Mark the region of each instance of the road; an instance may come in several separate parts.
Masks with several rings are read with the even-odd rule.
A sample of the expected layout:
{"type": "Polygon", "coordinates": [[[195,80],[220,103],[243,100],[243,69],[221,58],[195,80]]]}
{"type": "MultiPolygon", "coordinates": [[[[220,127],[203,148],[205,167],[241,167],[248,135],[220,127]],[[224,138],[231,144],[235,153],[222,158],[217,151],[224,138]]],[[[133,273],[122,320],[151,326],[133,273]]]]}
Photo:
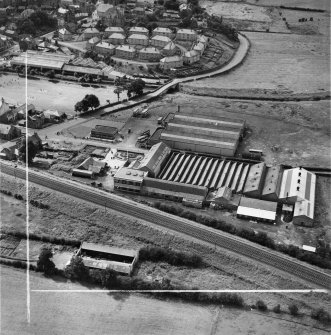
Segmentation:
{"type": "MultiPolygon", "coordinates": [[[[263,247],[238,237],[198,224],[194,222],[165,213],[127,199],[111,194],[106,193],[85,185],[81,185],[72,181],[62,180],[49,175],[45,175],[29,170],[29,181],[54,190],[121,212],[131,216],[191,237],[209,243],[213,246],[221,247],[279,269],[319,286],[327,288],[331,288],[331,276],[322,270],[272,250],[263,247]]],[[[26,175],[25,170],[20,167],[15,168],[8,164],[0,163],[1,172],[20,178],[25,179],[26,175]]]]}

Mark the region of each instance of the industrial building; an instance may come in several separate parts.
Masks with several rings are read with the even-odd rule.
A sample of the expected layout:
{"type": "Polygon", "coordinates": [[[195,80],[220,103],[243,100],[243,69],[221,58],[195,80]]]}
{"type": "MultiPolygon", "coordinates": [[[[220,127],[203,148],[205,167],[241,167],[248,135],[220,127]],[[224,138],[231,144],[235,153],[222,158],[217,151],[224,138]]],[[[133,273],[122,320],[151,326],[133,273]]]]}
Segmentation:
{"type": "Polygon", "coordinates": [[[283,168],[279,165],[276,166],[268,167],[267,166],[266,173],[264,184],[262,191],[261,199],[265,200],[274,201],[278,201],[281,184],[283,168]]]}
{"type": "Polygon", "coordinates": [[[283,173],[282,182],[279,195],[279,199],[286,204],[290,204],[294,205],[293,223],[299,225],[309,226],[313,226],[314,213],[315,199],[316,179],[316,175],[300,167],[286,170],[283,173]]]}
{"type": "Polygon", "coordinates": [[[258,221],[260,222],[275,223],[276,217],[277,207],[277,203],[273,202],[256,199],[249,198],[245,197],[241,197],[240,203],[237,212],[237,217],[240,218],[258,221]]]}
{"type": "Polygon", "coordinates": [[[89,268],[104,269],[108,267],[117,272],[121,274],[127,275],[131,275],[133,270],[134,266],[138,260],[139,251],[112,247],[105,245],[83,242],[77,254],[81,256],[83,260],[84,265],[89,268]]]}
{"type": "Polygon", "coordinates": [[[149,173],[149,176],[154,177],[159,174],[164,165],[165,161],[171,153],[171,149],[165,144],[161,142],[152,147],[149,151],[144,157],[140,163],[138,169],[142,171],[145,171],[149,173]]]}
{"type": "Polygon", "coordinates": [[[126,191],[136,193],[140,193],[143,180],[148,174],[148,172],[144,171],[138,171],[138,170],[126,167],[121,167],[116,173],[114,177],[114,188],[115,190],[126,191]]]}
{"type": "Polygon", "coordinates": [[[266,164],[262,162],[251,166],[244,189],[243,193],[247,196],[255,198],[259,198],[261,195],[264,184],[264,182],[266,171],[266,164]]]}
{"type": "Polygon", "coordinates": [[[194,116],[184,113],[178,113],[168,124],[167,128],[161,135],[160,140],[164,142],[174,149],[194,152],[197,153],[217,155],[224,156],[234,156],[245,125],[244,121],[230,119],[218,116],[211,116],[194,114],[194,116]]]}

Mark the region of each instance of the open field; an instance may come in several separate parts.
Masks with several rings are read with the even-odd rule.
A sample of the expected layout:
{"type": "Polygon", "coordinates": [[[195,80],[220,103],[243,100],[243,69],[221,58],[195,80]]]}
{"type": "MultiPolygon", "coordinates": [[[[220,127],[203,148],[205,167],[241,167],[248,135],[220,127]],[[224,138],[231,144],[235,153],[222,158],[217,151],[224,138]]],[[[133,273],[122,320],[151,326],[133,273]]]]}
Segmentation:
{"type": "MultiPolygon", "coordinates": [[[[174,282],[206,289],[294,289],[312,287],[301,280],[277,270],[248,259],[220,248],[213,248],[192,238],[185,237],[180,234],[175,235],[169,231],[111,210],[106,210],[101,206],[96,206],[44,188],[31,185],[29,189],[30,199],[34,199],[50,206],[50,210],[43,210],[30,206],[31,219],[29,225],[31,233],[43,234],[108,244],[119,247],[134,249],[151,244],[178,250],[195,253],[201,256],[207,266],[194,270],[184,267],[175,267],[166,265],[167,272],[161,265],[145,264],[137,270],[137,275],[145,279],[149,276],[161,278],[166,276],[174,282]]],[[[310,306],[321,305],[327,307],[331,302],[329,295],[299,295],[289,293],[285,295],[275,294],[259,294],[260,298],[265,300],[271,306],[278,302],[283,304],[294,302],[298,304],[303,311],[309,312],[310,306]]],[[[24,193],[24,185],[10,177],[1,178],[2,189],[10,189],[14,193],[24,193]]],[[[7,210],[7,196],[1,195],[3,212],[4,217],[12,215],[7,210]]],[[[2,225],[2,229],[11,229],[11,224],[8,219],[2,225]]],[[[252,303],[256,302],[256,296],[247,296],[246,303],[252,303]]],[[[26,230],[23,222],[20,226],[15,226],[14,230],[26,230]]],[[[20,204],[20,211],[24,210],[23,200],[20,204]]]]}
{"type": "MultiPolygon", "coordinates": [[[[24,271],[1,266],[1,328],[1,333],[8,334],[48,334],[52,335],[65,334],[85,334],[142,335],[195,334],[199,335],[212,334],[216,335],[226,334],[231,335],[242,334],[263,335],[268,328],[268,335],[313,334],[325,334],[325,332],[315,327],[307,316],[294,320],[282,315],[278,319],[269,313],[263,315],[257,312],[222,308],[215,306],[204,306],[179,302],[157,300],[139,295],[120,293],[113,294],[88,292],[84,293],[65,292],[63,293],[31,292],[31,322],[29,326],[26,321],[26,275],[24,271]]],[[[31,289],[89,290],[89,288],[78,284],[48,279],[37,273],[30,272],[31,289]]]]}
{"type": "Polygon", "coordinates": [[[234,71],[219,77],[204,79],[182,85],[185,87],[202,91],[206,90],[230,89],[238,92],[238,98],[242,92],[247,94],[272,90],[282,93],[292,93],[327,92],[330,90],[329,38],[325,36],[311,36],[246,32],[245,34],[249,39],[251,43],[251,48],[243,64],[234,71]]]}
{"type": "MultiPolygon", "coordinates": [[[[36,108],[44,110],[49,109],[54,109],[63,111],[69,114],[74,114],[74,107],[77,102],[83,99],[86,94],[95,94],[99,99],[101,105],[107,104],[107,100],[113,102],[117,102],[117,95],[113,94],[114,87],[110,86],[104,86],[104,88],[83,87],[79,84],[64,82],[53,83],[45,79],[43,80],[28,80],[27,99],[28,103],[35,104],[36,108]]],[[[26,84],[25,79],[13,74],[0,74],[0,87],[1,95],[8,102],[16,104],[21,104],[25,103],[25,88],[26,84]]],[[[126,93],[122,92],[121,98],[126,98],[126,93]]]]}

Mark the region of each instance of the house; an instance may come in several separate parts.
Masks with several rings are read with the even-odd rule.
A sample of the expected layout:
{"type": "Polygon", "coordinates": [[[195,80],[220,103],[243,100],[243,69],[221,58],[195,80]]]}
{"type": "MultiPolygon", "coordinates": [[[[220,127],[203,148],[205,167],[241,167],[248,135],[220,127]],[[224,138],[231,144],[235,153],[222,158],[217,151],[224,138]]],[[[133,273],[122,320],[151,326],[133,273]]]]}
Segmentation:
{"type": "Polygon", "coordinates": [[[128,38],[128,43],[132,45],[140,45],[147,46],[149,44],[148,37],[146,35],[140,34],[131,34],[128,38]]]}
{"type": "Polygon", "coordinates": [[[136,54],[136,49],[133,47],[129,45],[123,45],[118,47],[117,46],[115,53],[116,57],[121,58],[130,59],[134,59],[136,54]]]}
{"type": "Polygon", "coordinates": [[[94,49],[96,53],[103,55],[113,55],[115,52],[116,47],[112,44],[110,42],[102,41],[100,43],[96,44],[94,49]]]}
{"type": "Polygon", "coordinates": [[[172,42],[172,41],[166,45],[162,50],[162,53],[166,56],[172,56],[176,54],[177,48],[175,44],[175,43],[172,42]]]}
{"type": "Polygon", "coordinates": [[[9,141],[20,136],[21,136],[21,130],[18,128],[12,125],[0,124],[0,138],[5,140],[9,141]]]}
{"type": "Polygon", "coordinates": [[[109,37],[108,39],[111,44],[120,45],[124,44],[125,42],[125,36],[123,34],[119,33],[112,33],[109,37]]]}
{"type": "Polygon", "coordinates": [[[29,105],[24,104],[14,109],[14,111],[12,112],[17,113],[17,118],[18,120],[27,118],[26,117],[26,114],[31,116],[35,114],[35,106],[32,104],[27,104],[29,105]]]}
{"type": "Polygon", "coordinates": [[[204,44],[200,42],[196,44],[193,49],[194,50],[200,53],[200,55],[202,55],[205,49],[205,44],[204,44]]]}
{"type": "Polygon", "coordinates": [[[63,28],[59,30],[59,39],[63,41],[67,41],[72,39],[72,35],[71,32],[70,32],[65,28],[63,28]]]}
{"type": "Polygon", "coordinates": [[[7,147],[1,150],[0,154],[0,158],[2,159],[9,160],[16,160],[18,155],[18,150],[16,149],[16,145],[14,145],[10,147],[7,147]]]}
{"type": "Polygon", "coordinates": [[[13,112],[8,103],[5,102],[4,98],[2,98],[0,102],[0,122],[5,123],[10,123],[16,121],[17,117],[18,116],[14,113],[13,112]]]}
{"type": "Polygon", "coordinates": [[[184,54],[183,61],[184,64],[192,64],[200,60],[200,54],[199,52],[195,50],[190,50],[192,51],[188,51],[184,54]]]}
{"type": "Polygon", "coordinates": [[[162,56],[161,55],[160,51],[157,48],[153,47],[146,47],[138,51],[138,58],[141,60],[151,62],[158,62],[162,56]]]}
{"type": "Polygon", "coordinates": [[[166,57],[161,59],[160,62],[160,68],[164,70],[170,70],[170,69],[183,66],[183,58],[180,56],[172,56],[170,57],[166,57]]]}
{"type": "Polygon", "coordinates": [[[89,39],[86,45],[86,48],[89,50],[93,50],[95,46],[96,45],[100,42],[100,38],[98,37],[94,37],[90,39],[89,39]]]}
{"type": "Polygon", "coordinates": [[[197,34],[194,30],[188,29],[179,29],[176,34],[176,38],[177,40],[190,41],[196,41],[197,39],[197,34]]]}
{"type": "Polygon", "coordinates": [[[91,157],[89,157],[83,161],[77,168],[79,170],[91,171],[95,175],[100,175],[104,173],[107,167],[107,163],[102,161],[97,160],[91,157]]]}
{"type": "Polygon", "coordinates": [[[65,113],[60,111],[60,112],[56,110],[47,110],[43,112],[45,118],[45,122],[46,121],[50,123],[55,123],[59,122],[63,120],[65,116],[65,113]]]}
{"type": "Polygon", "coordinates": [[[45,118],[43,113],[39,113],[41,114],[36,114],[32,116],[28,116],[27,125],[28,128],[37,129],[41,129],[43,126],[45,122],[45,118]]]}
{"type": "Polygon", "coordinates": [[[118,33],[124,35],[125,33],[124,29],[121,27],[107,27],[105,30],[104,34],[104,38],[107,38],[114,33],[118,33]]]}
{"type": "Polygon", "coordinates": [[[143,34],[147,36],[149,36],[149,30],[147,28],[141,27],[131,27],[129,31],[129,35],[132,34],[143,34]]]}
{"type": "Polygon", "coordinates": [[[100,33],[98,29],[94,28],[88,28],[84,30],[83,35],[85,40],[88,40],[94,37],[99,37],[100,33]]]}
{"type": "Polygon", "coordinates": [[[171,39],[169,38],[170,37],[157,35],[151,38],[150,44],[155,47],[164,47],[171,42],[171,39]]]}
{"type": "Polygon", "coordinates": [[[158,27],[154,29],[152,33],[153,36],[165,36],[171,39],[173,35],[173,33],[171,29],[164,27],[158,27]]]}

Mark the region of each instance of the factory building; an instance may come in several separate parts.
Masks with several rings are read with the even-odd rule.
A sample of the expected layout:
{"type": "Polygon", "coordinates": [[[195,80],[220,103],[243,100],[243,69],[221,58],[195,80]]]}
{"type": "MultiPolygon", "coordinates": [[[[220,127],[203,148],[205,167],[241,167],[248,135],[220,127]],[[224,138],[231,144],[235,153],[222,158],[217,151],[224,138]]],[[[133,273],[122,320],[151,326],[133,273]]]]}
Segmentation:
{"type": "Polygon", "coordinates": [[[164,142],[174,149],[181,150],[190,151],[198,153],[227,156],[234,156],[237,149],[238,143],[244,127],[244,122],[241,120],[234,120],[221,117],[209,117],[206,115],[197,115],[193,116],[179,113],[169,122],[166,130],[161,135],[160,140],[164,142]]]}
{"type": "Polygon", "coordinates": [[[139,170],[148,172],[151,177],[154,177],[159,174],[160,170],[163,168],[165,161],[171,153],[171,149],[165,144],[161,142],[152,147],[149,151],[144,157],[141,161],[138,168],[139,170]]]}
{"type": "Polygon", "coordinates": [[[147,177],[148,173],[149,172],[141,171],[134,169],[125,167],[121,167],[116,173],[114,177],[114,189],[117,190],[131,192],[135,193],[139,193],[141,192],[141,188],[144,178],[147,177]]]}
{"type": "Polygon", "coordinates": [[[279,165],[275,166],[269,167],[267,167],[265,180],[264,185],[262,191],[261,199],[265,200],[274,201],[278,201],[279,197],[279,194],[281,185],[283,168],[279,165]]]}
{"type": "Polygon", "coordinates": [[[240,218],[262,222],[271,223],[275,223],[276,218],[277,204],[276,202],[265,201],[263,200],[254,199],[243,197],[241,197],[240,203],[237,212],[237,217],[240,218]]]}
{"type": "Polygon", "coordinates": [[[290,204],[294,205],[293,223],[297,225],[309,226],[309,227],[313,226],[314,213],[315,199],[316,179],[316,175],[302,168],[298,167],[299,168],[288,169],[283,172],[282,182],[280,190],[279,199],[286,204],[290,204]]]}
{"type": "Polygon", "coordinates": [[[264,184],[264,182],[266,171],[266,164],[264,163],[257,163],[259,164],[252,165],[249,172],[245,185],[243,193],[244,195],[255,198],[260,198],[264,184]]]}
{"type": "Polygon", "coordinates": [[[208,188],[201,186],[189,185],[181,183],[158,179],[146,177],[143,182],[142,189],[142,194],[149,196],[161,198],[176,201],[182,202],[186,205],[190,205],[201,208],[206,197],[208,192],[208,188]]]}

